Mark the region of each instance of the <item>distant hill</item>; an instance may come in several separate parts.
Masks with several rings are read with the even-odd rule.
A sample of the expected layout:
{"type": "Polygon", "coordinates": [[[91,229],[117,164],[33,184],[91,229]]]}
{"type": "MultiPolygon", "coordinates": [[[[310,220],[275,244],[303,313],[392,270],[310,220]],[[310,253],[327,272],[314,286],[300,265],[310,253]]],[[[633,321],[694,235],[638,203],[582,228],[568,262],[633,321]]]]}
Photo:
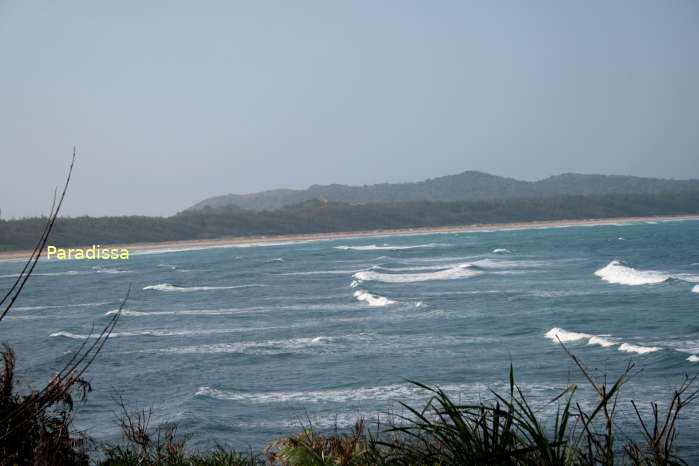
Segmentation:
{"type": "Polygon", "coordinates": [[[440,177],[418,182],[352,186],[336,184],[326,185],[315,185],[303,190],[279,189],[243,195],[230,194],[208,198],[186,209],[183,213],[202,211],[273,210],[315,199],[346,203],[388,203],[422,201],[472,201],[476,200],[587,194],[600,195],[618,193],[642,193],[679,192],[699,190],[699,180],[681,180],[619,176],[574,174],[563,174],[532,182],[497,176],[477,171],[467,171],[459,174],[440,177]]]}
{"type": "MultiPolygon", "coordinates": [[[[663,215],[699,215],[699,190],[686,192],[637,194],[573,195],[470,201],[418,201],[391,203],[346,203],[316,200],[304,201],[275,211],[199,211],[167,217],[126,216],[122,217],[90,217],[58,218],[50,242],[60,248],[80,246],[219,238],[225,236],[272,236],[298,234],[360,231],[445,226],[560,220],[658,216],[663,215]]],[[[10,221],[0,220],[0,251],[31,249],[42,234],[46,219],[37,217],[10,221]]]]}

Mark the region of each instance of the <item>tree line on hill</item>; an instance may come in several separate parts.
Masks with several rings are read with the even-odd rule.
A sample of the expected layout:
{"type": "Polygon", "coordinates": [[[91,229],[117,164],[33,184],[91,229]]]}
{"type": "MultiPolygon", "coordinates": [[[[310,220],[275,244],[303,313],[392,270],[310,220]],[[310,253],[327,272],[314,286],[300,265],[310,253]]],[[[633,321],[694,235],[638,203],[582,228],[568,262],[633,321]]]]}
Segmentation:
{"type": "Polygon", "coordinates": [[[619,193],[653,193],[695,191],[699,190],[699,180],[681,180],[612,175],[597,175],[568,173],[530,182],[474,171],[460,173],[417,182],[397,183],[387,183],[359,186],[335,184],[325,185],[314,185],[306,189],[278,189],[242,195],[230,194],[206,199],[189,208],[184,212],[228,210],[274,210],[309,200],[318,199],[348,203],[389,203],[423,201],[472,201],[476,200],[589,194],[596,195],[619,193]]]}
{"type": "MultiPolygon", "coordinates": [[[[52,235],[52,244],[62,247],[124,243],[208,239],[227,236],[283,235],[371,230],[537,221],[699,214],[699,191],[646,194],[573,195],[492,200],[447,202],[422,201],[373,204],[352,204],[313,200],[270,211],[220,211],[183,213],[169,217],[126,216],[114,217],[61,217],[56,221],[52,235]]],[[[0,220],[0,251],[32,249],[46,222],[46,218],[27,218],[16,220],[0,220]]]]}

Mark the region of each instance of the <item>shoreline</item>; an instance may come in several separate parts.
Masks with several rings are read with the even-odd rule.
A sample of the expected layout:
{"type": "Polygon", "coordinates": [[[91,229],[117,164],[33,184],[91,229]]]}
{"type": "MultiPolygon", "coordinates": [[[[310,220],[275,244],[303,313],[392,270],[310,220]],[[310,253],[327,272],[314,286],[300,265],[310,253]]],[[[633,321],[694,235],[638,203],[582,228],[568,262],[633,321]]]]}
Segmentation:
{"type": "MultiPolygon", "coordinates": [[[[620,223],[658,221],[699,220],[699,215],[672,215],[667,216],[641,217],[627,217],[596,219],[539,221],[492,224],[478,224],[436,227],[421,227],[397,229],[373,230],[283,235],[233,236],[208,239],[184,240],[160,242],[124,243],[100,245],[102,248],[129,249],[129,254],[147,251],[157,251],[171,249],[219,247],[263,243],[283,243],[299,241],[309,241],[388,236],[402,236],[485,231],[494,230],[511,230],[533,228],[544,228],[587,225],[600,225],[620,223]]],[[[6,260],[28,258],[32,250],[0,252],[0,260],[6,260]]],[[[41,257],[46,261],[44,252],[41,257]]],[[[88,245],[81,248],[88,248],[93,245],[88,245]]]]}

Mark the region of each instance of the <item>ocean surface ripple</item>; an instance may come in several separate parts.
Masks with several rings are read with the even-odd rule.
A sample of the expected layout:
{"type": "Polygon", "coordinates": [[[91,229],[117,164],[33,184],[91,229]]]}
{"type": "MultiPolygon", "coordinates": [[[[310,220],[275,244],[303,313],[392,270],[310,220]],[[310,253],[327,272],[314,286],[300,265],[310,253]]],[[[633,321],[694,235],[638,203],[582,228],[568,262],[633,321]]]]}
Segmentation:
{"type": "MultiPolygon", "coordinates": [[[[571,382],[585,388],[586,380],[574,372],[561,343],[599,376],[618,376],[632,359],[643,371],[625,385],[620,398],[622,417],[633,423],[631,399],[645,409],[651,401],[664,401],[685,374],[699,371],[699,221],[658,222],[336,239],[144,251],[123,262],[63,261],[41,262],[13,311],[3,323],[3,341],[11,344],[18,354],[18,373],[24,381],[48,380],[84,342],[92,341],[116,310],[130,286],[132,291],[117,327],[87,375],[94,388],[75,422],[99,440],[115,440],[119,431],[113,419],[115,390],[136,406],[154,406],[156,423],[174,421],[192,436],[191,446],[205,448],[217,442],[233,447],[262,449],[269,440],[298,431],[305,418],[321,426],[351,426],[357,414],[374,418],[402,410],[398,402],[419,403],[426,401],[426,393],[406,380],[439,385],[462,401],[488,400],[490,388],[505,393],[509,364],[534,405],[543,410],[571,382]]],[[[680,444],[690,459],[699,463],[699,421],[699,406],[689,405],[682,419],[680,444]]],[[[9,286],[23,264],[15,261],[0,261],[0,286],[9,286]]],[[[579,396],[594,402],[594,394],[581,388],[579,396]]]]}

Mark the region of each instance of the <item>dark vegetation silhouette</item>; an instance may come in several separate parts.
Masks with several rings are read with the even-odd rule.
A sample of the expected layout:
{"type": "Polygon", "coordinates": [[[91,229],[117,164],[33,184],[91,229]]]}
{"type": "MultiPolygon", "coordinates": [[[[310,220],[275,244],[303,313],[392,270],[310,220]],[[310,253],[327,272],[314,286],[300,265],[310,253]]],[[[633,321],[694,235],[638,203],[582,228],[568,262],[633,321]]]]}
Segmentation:
{"type": "MultiPolygon", "coordinates": [[[[417,201],[411,202],[360,205],[314,200],[271,211],[252,212],[236,210],[214,209],[168,217],[153,217],[139,216],[58,218],[52,234],[52,243],[59,247],[118,244],[123,243],[208,239],[226,236],[281,235],[363,231],[368,230],[455,226],[517,222],[657,216],[664,215],[699,215],[699,191],[671,193],[588,195],[450,202],[417,201]]],[[[35,237],[40,236],[47,219],[29,218],[18,220],[0,220],[0,251],[31,249],[35,237]]]]}
{"type": "Polygon", "coordinates": [[[387,183],[359,186],[351,186],[339,184],[314,185],[306,189],[278,189],[240,195],[230,194],[208,198],[185,210],[188,214],[205,209],[251,210],[255,211],[280,209],[286,206],[315,199],[324,199],[332,202],[351,203],[395,203],[421,201],[472,201],[493,199],[547,197],[570,195],[594,195],[635,193],[640,194],[691,191],[699,191],[699,180],[681,180],[612,175],[579,174],[569,173],[550,177],[534,182],[519,180],[476,171],[466,171],[459,174],[444,176],[417,182],[387,183]]]}
{"type": "MultiPolygon", "coordinates": [[[[2,351],[3,369],[0,375],[0,463],[4,465],[21,464],[44,465],[61,465],[86,464],[88,460],[85,450],[85,440],[72,434],[70,429],[76,393],[82,401],[92,388],[83,376],[102,349],[119,318],[124,302],[90,344],[87,339],[73,353],[71,357],[55,375],[40,389],[24,393],[17,392],[18,386],[14,373],[16,356],[12,348],[5,344],[2,351]]],[[[44,226],[31,254],[15,281],[0,301],[0,322],[11,310],[37,264],[52,230],[65,197],[75,161],[75,149],[63,190],[57,200],[56,193],[44,226]]]]}

